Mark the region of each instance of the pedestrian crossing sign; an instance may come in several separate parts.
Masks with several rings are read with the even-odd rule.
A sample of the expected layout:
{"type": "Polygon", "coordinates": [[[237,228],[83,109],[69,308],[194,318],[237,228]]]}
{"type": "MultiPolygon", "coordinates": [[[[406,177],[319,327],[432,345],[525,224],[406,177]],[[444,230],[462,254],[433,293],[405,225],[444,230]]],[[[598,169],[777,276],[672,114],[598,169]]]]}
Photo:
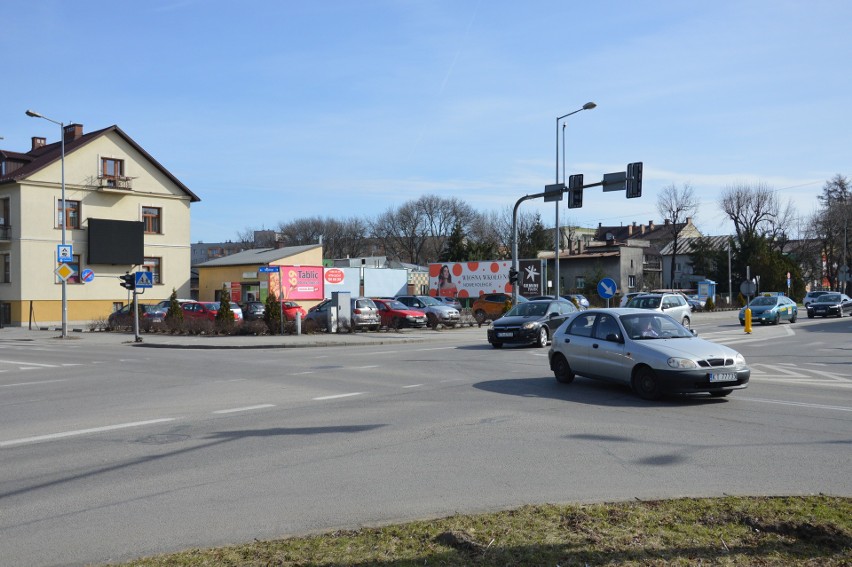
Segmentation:
{"type": "Polygon", "coordinates": [[[142,288],[151,288],[153,285],[151,272],[145,271],[135,272],[135,286],[137,289],[142,288]]]}

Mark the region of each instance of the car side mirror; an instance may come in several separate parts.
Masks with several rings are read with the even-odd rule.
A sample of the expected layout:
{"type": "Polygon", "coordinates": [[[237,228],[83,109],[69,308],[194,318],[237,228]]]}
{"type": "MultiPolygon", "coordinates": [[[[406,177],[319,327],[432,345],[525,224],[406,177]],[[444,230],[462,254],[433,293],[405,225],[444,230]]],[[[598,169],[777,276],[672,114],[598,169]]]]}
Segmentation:
{"type": "Polygon", "coordinates": [[[698,331],[694,329],[690,329],[691,332],[694,337],[697,337],[698,335],[698,331]]]}
{"type": "Polygon", "coordinates": [[[556,312],[552,312],[548,314],[548,317],[551,319],[558,317],[559,314],[556,312]]]}
{"type": "Polygon", "coordinates": [[[606,340],[610,342],[615,342],[619,343],[623,342],[621,336],[615,333],[611,333],[606,336],[606,340]]]}

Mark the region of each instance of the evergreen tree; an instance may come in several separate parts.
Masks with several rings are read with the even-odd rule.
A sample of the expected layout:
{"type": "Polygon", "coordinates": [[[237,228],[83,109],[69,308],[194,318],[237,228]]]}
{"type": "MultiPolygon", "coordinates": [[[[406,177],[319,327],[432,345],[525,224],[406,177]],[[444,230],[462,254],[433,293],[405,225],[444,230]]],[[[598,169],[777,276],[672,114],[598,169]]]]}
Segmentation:
{"type": "Polygon", "coordinates": [[[179,302],[177,300],[177,295],[174,287],[170,297],[170,301],[166,316],[166,320],[173,326],[180,326],[184,320],[184,314],[179,302]]]}
{"type": "Polygon", "coordinates": [[[276,334],[280,332],[281,326],[281,308],[277,297],[271,290],[266,299],[265,304],[264,320],[271,334],[276,334]]]}
{"type": "Polygon", "coordinates": [[[454,225],[452,231],[447,240],[446,245],[440,257],[440,262],[462,262],[468,260],[468,254],[465,243],[465,237],[461,223],[457,221],[454,225]]]}
{"type": "Polygon", "coordinates": [[[220,295],[220,306],[217,312],[215,319],[217,323],[228,327],[234,324],[235,318],[233,311],[231,310],[230,299],[230,291],[223,285],[220,295]]]}

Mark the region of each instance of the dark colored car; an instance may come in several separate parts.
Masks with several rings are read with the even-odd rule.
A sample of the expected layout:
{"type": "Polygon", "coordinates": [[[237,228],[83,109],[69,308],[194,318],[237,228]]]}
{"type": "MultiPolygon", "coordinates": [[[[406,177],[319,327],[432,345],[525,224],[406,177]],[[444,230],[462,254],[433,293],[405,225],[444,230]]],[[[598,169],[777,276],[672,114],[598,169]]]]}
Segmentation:
{"type": "Polygon", "coordinates": [[[263,320],[265,312],[265,303],[258,301],[248,301],[242,307],[244,320],[248,321],[259,320],[263,320]]]}
{"type": "Polygon", "coordinates": [[[842,317],[847,314],[852,314],[852,298],[845,294],[837,293],[828,293],[819,296],[807,305],[807,314],[810,319],[816,316],[825,317],[842,317]]]}
{"type": "Polygon", "coordinates": [[[488,342],[495,348],[500,348],[505,344],[533,344],[542,348],[546,346],[553,332],[571,315],[577,312],[577,308],[571,301],[561,300],[539,300],[520,303],[511,309],[501,317],[491,323],[487,331],[488,342]]]}
{"type": "Polygon", "coordinates": [[[426,314],[422,311],[410,308],[399,301],[392,299],[388,299],[372,298],[378,310],[382,326],[394,329],[407,327],[412,328],[422,328],[427,326],[427,319],[426,314]]]}
{"type": "MultiPolygon", "coordinates": [[[[133,303],[129,303],[109,315],[108,320],[108,324],[111,328],[118,327],[128,327],[133,326],[134,322],[132,307],[133,303]]],[[[152,323],[162,323],[167,313],[156,305],[144,304],[140,304],[140,323],[144,321],[149,321],[152,323]]]]}

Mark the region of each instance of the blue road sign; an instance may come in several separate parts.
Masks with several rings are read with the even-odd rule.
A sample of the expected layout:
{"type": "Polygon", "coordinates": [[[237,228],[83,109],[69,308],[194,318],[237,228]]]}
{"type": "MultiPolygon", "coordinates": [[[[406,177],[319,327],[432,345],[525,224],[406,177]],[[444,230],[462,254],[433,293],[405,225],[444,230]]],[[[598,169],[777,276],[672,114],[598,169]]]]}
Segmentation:
{"type": "Polygon", "coordinates": [[[84,269],[81,273],[81,279],[84,283],[88,283],[92,281],[93,281],[95,275],[93,271],[90,269],[84,269]]]}
{"type": "Polygon", "coordinates": [[[261,266],[257,269],[259,273],[278,273],[281,267],[277,266],[261,266]]]}
{"type": "Polygon", "coordinates": [[[608,277],[603,279],[599,282],[597,287],[598,293],[601,297],[605,299],[609,299],[613,297],[617,290],[617,285],[615,281],[611,278],[608,277]]]}
{"type": "Polygon", "coordinates": [[[144,271],[135,272],[135,286],[137,289],[142,288],[151,288],[153,285],[151,274],[151,272],[144,271]]]}
{"type": "Polygon", "coordinates": [[[70,244],[61,244],[57,246],[57,261],[60,263],[69,262],[73,262],[73,246],[70,244]]]}

